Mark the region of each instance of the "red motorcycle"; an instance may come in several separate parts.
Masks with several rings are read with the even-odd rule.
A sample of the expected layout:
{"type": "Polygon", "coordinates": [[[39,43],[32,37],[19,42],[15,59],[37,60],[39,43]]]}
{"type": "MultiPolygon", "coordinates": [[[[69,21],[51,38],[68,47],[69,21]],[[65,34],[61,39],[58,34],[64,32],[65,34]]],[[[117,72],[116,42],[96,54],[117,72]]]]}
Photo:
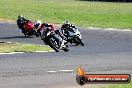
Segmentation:
{"type": "Polygon", "coordinates": [[[39,37],[39,35],[36,31],[36,29],[34,23],[30,21],[26,21],[28,22],[24,22],[23,28],[26,30],[23,32],[25,36],[26,37],[34,35],[38,37],[39,37]]]}

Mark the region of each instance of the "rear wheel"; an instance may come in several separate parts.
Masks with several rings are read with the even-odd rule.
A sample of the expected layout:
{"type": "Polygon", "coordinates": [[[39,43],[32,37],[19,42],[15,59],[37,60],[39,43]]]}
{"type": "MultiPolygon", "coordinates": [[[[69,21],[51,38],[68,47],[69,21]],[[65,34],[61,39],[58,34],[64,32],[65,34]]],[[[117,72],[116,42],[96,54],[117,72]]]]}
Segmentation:
{"type": "Polygon", "coordinates": [[[25,30],[27,29],[22,28],[22,30],[21,28],[22,32],[26,38],[27,37],[29,36],[27,31],[25,30]]]}
{"type": "Polygon", "coordinates": [[[26,37],[30,36],[25,32],[24,31],[24,36],[26,37]]]}
{"type": "Polygon", "coordinates": [[[39,37],[39,35],[36,31],[35,36],[39,37]]]}
{"type": "Polygon", "coordinates": [[[34,28],[33,30],[33,34],[37,37],[39,37],[39,33],[36,32],[34,28]]]}
{"type": "Polygon", "coordinates": [[[65,49],[62,49],[66,52],[70,51],[69,50],[67,46],[65,49]]]}

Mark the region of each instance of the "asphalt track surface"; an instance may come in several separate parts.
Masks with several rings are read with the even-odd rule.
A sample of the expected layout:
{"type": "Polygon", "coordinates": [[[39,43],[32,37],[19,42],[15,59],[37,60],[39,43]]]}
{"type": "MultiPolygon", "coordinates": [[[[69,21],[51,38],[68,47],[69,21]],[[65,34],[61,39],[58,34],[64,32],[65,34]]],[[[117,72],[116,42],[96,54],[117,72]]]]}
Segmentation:
{"type": "MultiPolygon", "coordinates": [[[[89,86],[90,85],[81,86],[81,87],[77,84],[75,79],[76,75],[76,69],[81,65],[87,72],[88,73],[123,73],[132,74],[132,31],[123,31],[101,30],[95,30],[79,28],[82,34],[85,45],[84,47],[82,46],[78,46],[70,45],[69,49],[71,50],[68,52],[64,52],[64,51],[57,53],[58,52],[40,53],[28,53],[18,54],[4,55],[0,55],[0,88],[88,88],[89,86]]],[[[15,23],[0,23],[0,40],[1,42],[5,41],[12,42],[20,42],[38,44],[43,44],[43,43],[40,39],[35,37],[31,38],[25,38],[18,29],[15,23]]],[[[90,86],[96,86],[96,84],[94,84],[90,86]]]]}

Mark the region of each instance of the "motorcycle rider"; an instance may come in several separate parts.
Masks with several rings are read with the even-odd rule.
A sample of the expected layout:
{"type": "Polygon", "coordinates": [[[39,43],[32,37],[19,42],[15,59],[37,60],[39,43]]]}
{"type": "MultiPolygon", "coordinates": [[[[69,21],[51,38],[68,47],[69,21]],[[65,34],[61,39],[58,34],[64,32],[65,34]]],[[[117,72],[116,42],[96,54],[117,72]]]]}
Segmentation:
{"type": "Polygon", "coordinates": [[[62,33],[67,35],[68,36],[69,35],[68,30],[69,32],[71,28],[75,28],[75,25],[69,23],[71,22],[67,21],[62,25],[61,29],[62,33]]]}
{"type": "Polygon", "coordinates": [[[39,30],[41,26],[41,21],[40,20],[36,20],[34,23],[36,29],[38,34],[41,35],[41,32],[40,34],[39,30]]]}
{"type": "Polygon", "coordinates": [[[61,29],[61,33],[66,36],[68,42],[69,40],[68,39],[69,35],[69,31],[73,31],[69,29],[76,28],[75,25],[69,23],[71,22],[67,21],[62,25],[61,29]]]}
{"type": "Polygon", "coordinates": [[[50,31],[60,36],[61,37],[56,36],[55,37],[59,40],[57,42],[59,46],[63,48],[65,45],[66,42],[61,36],[61,34],[58,29],[57,31],[53,24],[43,23],[38,30],[39,33],[41,37],[41,39],[45,41],[47,40],[44,40],[43,35],[44,33],[42,32],[50,31]],[[61,44],[58,43],[61,42],[61,44]],[[49,29],[49,27],[50,27],[50,28],[49,29]]]}
{"type": "Polygon", "coordinates": [[[39,25],[39,27],[37,31],[40,35],[43,40],[43,30],[44,32],[48,31],[46,30],[55,31],[55,29],[53,25],[46,23],[41,23],[43,24],[39,25]],[[51,28],[48,28],[49,27],[51,28]]]}
{"type": "Polygon", "coordinates": [[[24,22],[28,22],[30,20],[28,20],[24,17],[21,15],[19,15],[17,20],[17,24],[20,30],[21,28],[22,32],[22,33],[26,32],[26,31],[23,26],[24,24],[24,22]]]}
{"type": "Polygon", "coordinates": [[[41,21],[40,20],[36,20],[34,23],[36,29],[39,29],[41,25],[41,21]]]}

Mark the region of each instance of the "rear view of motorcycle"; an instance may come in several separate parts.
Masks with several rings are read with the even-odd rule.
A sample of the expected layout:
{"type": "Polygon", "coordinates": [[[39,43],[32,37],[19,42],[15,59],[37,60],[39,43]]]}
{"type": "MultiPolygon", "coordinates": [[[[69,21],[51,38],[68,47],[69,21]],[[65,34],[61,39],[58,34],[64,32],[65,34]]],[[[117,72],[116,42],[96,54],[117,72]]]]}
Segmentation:
{"type": "Polygon", "coordinates": [[[28,37],[34,35],[38,37],[39,37],[39,35],[36,31],[35,24],[33,22],[26,19],[21,15],[19,16],[18,17],[17,24],[20,30],[21,28],[22,32],[25,36],[26,37],[28,37]]]}
{"type": "Polygon", "coordinates": [[[25,22],[23,26],[23,27],[25,30],[24,34],[25,36],[26,37],[34,35],[38,37],[39,37],[39,35],[36,31],[36,29],[34,23],[30,21],[26,22],[25,22]]]}

